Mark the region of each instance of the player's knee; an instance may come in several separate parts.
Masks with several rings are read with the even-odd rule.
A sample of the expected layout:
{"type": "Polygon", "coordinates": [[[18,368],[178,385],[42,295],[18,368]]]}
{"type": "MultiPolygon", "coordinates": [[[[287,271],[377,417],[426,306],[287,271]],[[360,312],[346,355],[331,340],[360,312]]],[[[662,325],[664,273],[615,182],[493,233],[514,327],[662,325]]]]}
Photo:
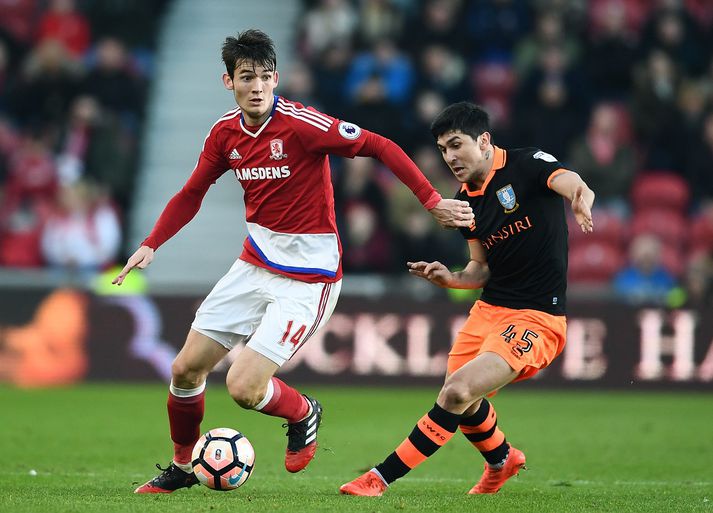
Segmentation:
{"type": "Polygon", "coordinates": [[[174,386],[181,388],[192,388],[199,385],[205,381],[206,376],[203,370],[194,366],[180,358],[176,358],[172,364],[172,379],[174,386]]]}
{"type": "Polygon", "coordinates": [[[229,394],[238,405],[246,409],[253,409],[263,399],[264,391],[241,379],[227,379],[226,383],[229,394]]]}
{"type": "Polygon", "coordinates": [[[464,382],[453,380],[448,379],[444,385],[439,395],[438,402],[448,407],[454,407],[458,408],[469,405],[473,400],[474,398],[471,392],[464,382]]]}

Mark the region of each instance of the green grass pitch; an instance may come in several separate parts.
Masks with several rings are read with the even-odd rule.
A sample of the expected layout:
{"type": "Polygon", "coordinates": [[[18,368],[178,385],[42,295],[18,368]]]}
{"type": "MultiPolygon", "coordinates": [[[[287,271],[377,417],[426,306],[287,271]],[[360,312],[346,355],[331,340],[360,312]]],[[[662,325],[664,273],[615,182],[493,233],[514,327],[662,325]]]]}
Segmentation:
{"type": "Polygon", "coordinates": [[[499,423],[509,440],[526,452],[529,467],[494,496],[466,496],[467,491],[480,475],[483,461],[459,434],[432,458],[390,488],[382,498],[358,498],[338,495],[338,486],[380,461],[406,436],[418,418],[433,405],[436,389],[333,388],[306,386],[301,389],[318,397],[326,408],[317,457],[306,471],[292,476],[283,469],[283,458],[286,441],[280,420],[241,410],[231,402],[223,385],[209,384],[204,431],[217,426],[234,427],[247,435],[257,451],[256,468],[250,480],[236,492],[215,492],[201,486],[162,496],[138,496],[131,493],[136,485],[155,475],[154,463],[166,464],[171,457],[165,409],[166,387],[158,385],[87,385],[76,388],[28,391],[0,387],[1,414],[0,435],[3,465],[0,471],[0,512],[209,512],[230,511],[273,512],[519,512],[713,512],[713,394],[707,393],[554,392],[528,390],[526,384],[502,391],[493,401],[499,415],[499,423]]]}

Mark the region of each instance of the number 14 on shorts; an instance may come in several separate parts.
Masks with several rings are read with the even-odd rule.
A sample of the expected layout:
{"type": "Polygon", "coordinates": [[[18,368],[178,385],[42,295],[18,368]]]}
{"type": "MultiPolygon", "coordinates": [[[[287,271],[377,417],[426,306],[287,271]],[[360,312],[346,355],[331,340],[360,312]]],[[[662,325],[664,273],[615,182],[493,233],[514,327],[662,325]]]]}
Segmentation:
{"type": "Polygon", "coordinates": [[[280,345],[284,345],[288,340],[293,346],[293,351],[301,342],[301,340],[305,333],[306,329],[306,325],[302,325],[298,327],[295,324],[295,328],[293,332],[293,320],[289,320],[285,331],[280,342],[280,345]]]}

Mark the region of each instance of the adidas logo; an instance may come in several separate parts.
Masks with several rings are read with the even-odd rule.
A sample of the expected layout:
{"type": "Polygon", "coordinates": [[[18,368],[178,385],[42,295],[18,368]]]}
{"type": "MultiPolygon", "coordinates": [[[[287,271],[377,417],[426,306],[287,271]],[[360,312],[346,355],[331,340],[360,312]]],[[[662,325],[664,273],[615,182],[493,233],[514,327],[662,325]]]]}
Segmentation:
{"type": "Polygon", "coordinates": [[[229,159],[232,160],[237,160],[242,159],[242,157],[237,150],[238,149],[233,148],[229,156],[229,159]]]}

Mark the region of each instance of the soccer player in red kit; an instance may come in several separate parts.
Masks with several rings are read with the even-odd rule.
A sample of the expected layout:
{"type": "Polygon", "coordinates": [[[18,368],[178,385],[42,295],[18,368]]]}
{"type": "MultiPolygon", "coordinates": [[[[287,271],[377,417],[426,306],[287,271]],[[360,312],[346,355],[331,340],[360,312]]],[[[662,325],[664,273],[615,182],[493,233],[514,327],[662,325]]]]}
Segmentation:
{"type": "Polygon", "coordinates": [[[207,375],[235,344],[246,343],[227,373],[226,383],[229,393],[241,407],[286,419],[288,440],[284,466],[291,472],[303,470],[314,457],[322,411],[320,401],[302,394],[273,375],[331,316],[342,284],[341,247],[336,226],[328,155],[367,156],[381,160],[413,193],[442,226],[467,228],[474,216],[466,201],[443,199],[404,152],[390,140],[272,93],[279,82],[273,41],[260,30],[249,30],[225,40],[221,54],[227,70],[222,79],[226,88],[232,91],[238,106],[218,119],[207,135],[195,169],[183,188],[170,200],[149,235],[113,282],[119,286],[131,268],[146,268],[153,259],[155,250],[187,224],[196,214],[208,189],[227,169],[233,172],[243,188],[248,232],[240,257],[218,282],[200,306],[183,347],[174,361],[167,405],[174,459],[159,475],[136,489],[135,493],[166,493],[198,483],[191,469],[191,450],[199,437],[204,411],[204,392],[207,375]]]}
{"type": "Polygon", "coordinates": [[[595,195],[577,173],[566,169],[554,156],[534,148],[504,150],[492,145],[487,112],[475,105],[461,101],[448,107],[432,123],[431,130],[444,159],[461,186],[456,198],[468,201],[473,208],[475,219],[471,226],[460,229],[470,248],[470,261],[462,271],[452,272],[439,262],[408,262],[409,272],[442,287],[470,289],[483,287],[483,292],[457,336],[449,353],[446,380],[432,409],[421,418],[406,439],[381,463],[368,472],[341,487],[340,492],[347,495],[379,496],[395,481],[423,462],[452,438],[458,428],[485,459],[485,471],[469,494],[493,494],[525,465],[525,454],[509,444],[498,426],[495,410],[486,398],[511,382],[528,379],[550,364],[564,349],[566,333],[565,305],[568,233],[562,197],[568,201],[578,224],[585,234],[593,231],[591,211],[595,195]]]}

